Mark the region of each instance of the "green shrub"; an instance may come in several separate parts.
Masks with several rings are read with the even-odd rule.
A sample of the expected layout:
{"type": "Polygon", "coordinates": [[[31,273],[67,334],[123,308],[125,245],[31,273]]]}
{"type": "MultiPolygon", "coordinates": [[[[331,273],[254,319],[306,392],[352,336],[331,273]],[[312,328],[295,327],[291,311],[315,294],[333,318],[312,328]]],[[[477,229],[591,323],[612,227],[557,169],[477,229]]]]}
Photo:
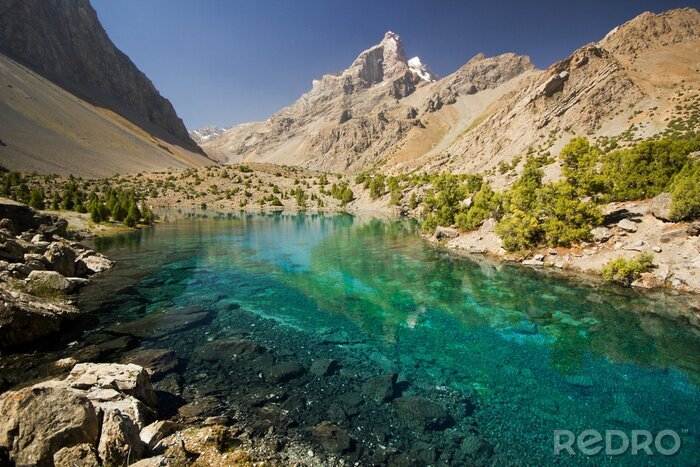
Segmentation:
{"type": "Polygon", "coordinates": [[[564,181],[544,185],[537,193],[537,213],[545,242],[550,246],[569,246],[573,243],[590,239],[591,229],[601,224],[602,220],[602,215],[599,208],[593,202],[581,200],[575,187],[564,181]]]}
{"type": "Polygon", "coordinates": [[[508,251],[517,251],[530,248],[538,244],[542,237],[542,230],[536,217],[519,209],[505,215],[497,225],[495,231],[501,238],[503,247],[508,251]]]}
{"type": "Polygon", "coordinates": [[[653,266],[653,256],[649,253],[641,253],[631,259],[619,258],[612,260],[605,265],[602,270],[603,277],[608,281],[617,283],[624,286],[628,286],[653,266]]]}
{"type": "Polygon", "coordinates": [[[671,206],[672,220],[678,221],[683,220],[692,220],[700,218],[700,162],[696,161],[692,161],[685,166],[674,178],[669,190],[672,198],[671,206]]]}

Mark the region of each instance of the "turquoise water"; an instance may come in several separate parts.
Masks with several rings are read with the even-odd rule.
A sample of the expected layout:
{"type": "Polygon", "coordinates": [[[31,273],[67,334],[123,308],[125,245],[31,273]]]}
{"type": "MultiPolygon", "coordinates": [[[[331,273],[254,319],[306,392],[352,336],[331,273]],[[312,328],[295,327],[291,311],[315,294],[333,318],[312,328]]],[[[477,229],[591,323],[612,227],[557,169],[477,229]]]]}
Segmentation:
{"type": "MultiPolygon", "coordinates": [[[[181,374],[186,397],[206,382],[207,367],[193,360],[192,351],[204,343],[242,333],[305,362],[332,354],[346,370],[359,378],[395,371],[407,392],[436,400],[449,399],[451,412],[460,399],[475,403],[474,412],[454,410],[455,427],[439,436],[458,436],[465,426],[474,426],[493,447],[492,463],[535,464],[635,464],[690,465],[700,463],[700,333],[678,317],[687,305],[684,297],[645,294],[597,283],[565,280],[523,268],[483,260],[463,259],[436,249],[420,239],[414,223],[325,215],[233,214],[184,219],[129,234],[98,241],[96,247],[118,262],[115,271],[99,280],[84,296],[82,307],[97,310],[101,328],[135,319],[171,306],[201,305],[216,310],[213,319],[179,335],[139,340],[139,347],[170,347],[186,362],[181,374]],[[674,457],[553,455],[553,430],[587,430],[676,430],[683,445],[674,457]]],[[[354,434],[363,421],[350,418],[344,422],[354,434]]],[[[421,436],[406,428],[405,439],[421,436]]],[[[379,444],[392,444],[390,435],[379,444]]]]}

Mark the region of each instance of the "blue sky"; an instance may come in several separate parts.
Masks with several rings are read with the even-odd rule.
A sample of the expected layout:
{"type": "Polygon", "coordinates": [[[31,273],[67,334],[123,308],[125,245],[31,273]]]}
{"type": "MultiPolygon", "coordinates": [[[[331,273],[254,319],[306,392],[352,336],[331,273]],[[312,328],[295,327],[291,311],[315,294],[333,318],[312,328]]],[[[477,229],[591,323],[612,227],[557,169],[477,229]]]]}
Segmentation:
{"type": "Polygon", "coordinates": [[[460,1],[450,0],[91,0],[105,29],[117,46],[126,53],[172,103],[190,130],[208,125],[228,126],[248,121],[265,119],[282,107],[290,104],[311,87],[311,81],[325,74],[346,68],[361,51],[380,41],[386,31],[391,30],[401,35],[408,56],[418,56],[441,76],[451,73],[480,51],[490,55],[511,52],[529,55],[537,67],[544,68],[585,44],[599,39],[614,27],[644,11],[658,12],[682,6],[700,7],[700,0],[543,0],[532,2],[517,0],[460,1]]]}

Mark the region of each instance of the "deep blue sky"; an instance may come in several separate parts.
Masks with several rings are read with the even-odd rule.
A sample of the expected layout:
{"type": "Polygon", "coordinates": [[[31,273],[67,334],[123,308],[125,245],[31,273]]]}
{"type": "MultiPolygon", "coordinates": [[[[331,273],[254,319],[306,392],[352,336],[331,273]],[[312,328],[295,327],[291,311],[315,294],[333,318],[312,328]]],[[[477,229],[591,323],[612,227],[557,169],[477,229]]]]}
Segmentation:
{"type": "Polygon", "coordinates": [[[312,79],[346,68],[361,51],[380,41],[386,31],[391,30],[401,35],[408,56],[418,56],[441,76],[451,73],[480,51],[490,55],[513,52],[529,55],[537,67],[543,68],[567,56],[578,47],[601,38],[612,28],[647,10],[657,12],[684,6],[700,7],[700,0],[489,0],[473,1],[437,0],[90,0],[107,32],[118,47],[125,52],[171,102],[190,130],[212,124],[223,126],[254,120],[263,120],[282,107],[290,104],[310,88],[312,79]]]}

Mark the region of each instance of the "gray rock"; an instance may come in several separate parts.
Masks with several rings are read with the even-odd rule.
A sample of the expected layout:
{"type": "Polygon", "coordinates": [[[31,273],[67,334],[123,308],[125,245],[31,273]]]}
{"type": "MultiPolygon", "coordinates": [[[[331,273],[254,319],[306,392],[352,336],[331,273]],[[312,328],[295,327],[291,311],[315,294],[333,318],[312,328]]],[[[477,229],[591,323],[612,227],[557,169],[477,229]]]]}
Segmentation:
{"type": "Polygon", "coordinates": [[[56,291],[57,292],[68,292],[75,287],[62,275],[56,271],[34,270],[29,275],[27,279],[30,290],[34,292],[56,291]]]}
{"type": "Polygon", "coordinates": [[[548,97],[550,97],[563,89],[564,83],[569,79],[569,74],[567,71],[563,71],[556,75],[549,78],[545,83],[543,87],[543,93],[548,97]]]}
{"type": "Polygon", "coordinates": [[[86,269],[87,272],[91,274],[99,273],[113,268],[114,262],[110,260],[101,254],[92,252],[88,252],[87,254],[81,254],[78,258],[77,262],[82,264],[86,269]]]}
{"type": "Polygon", "coordinates": [[[17,240],[11,239],[8,238],[1,242],[0,243],[0,259],[5,260],[11,263],[15,263],[22,262],[24,259],[25,250],[22,247],[17,240]]]}
{"type": "Polygon", "coordinates": [[[539,260],[532,258],[533,259],[528,259],[521,262],[521,264],[528,266],[534,266],[539,267],[544,266],[544,262],[543,260],[539,260]]]}
{"type": "Polygon", "coordinates": [[[438,226],[433,236],[438,240],[446,238],[454,238],[459,236],[459,232],[455,229],[450,227],[446,227],[438,226]]]}
{"type": "Polygon", "coordinates": [[[96,445],[98,440],[98,417],[94,407],[85,396],[72,390],[64,383],[55,380],[29,387],[4,393],[0,397],[0,445],[8,447],[11,460],[20,465],[52,465],[53,456],[63,447],[81,444],[96,445]]]}
{"type": "Polygon", "coordinates": [[[595,228],[591,230],[593,240],[598,243],[604,243],[608,241],[612,237],[613,233],[610,229],[600,226],[595,228]]]}
{"type": "Polygon", "coordinates": [[[287,382],[302,375],[306,371],[304,367],[297,362],[291,361],[278,364],[266,369],[263,373],[264,378],[269,382],[276,384],[287,382]]]}
{"type": "Polygon", "coordinates": [[[183,417],[202,417],[214,415],[218,411],[221,409],[221,403],[215,396],[204,396],[206,397],[201,397],[183,406],[178,409],[178,414],[183,417]]]}
{"type": "Polygon", "coordinates": [[[75,276],[75,268],[76,254],[74,250],[62,243],[54,242],[49,247],[44,255],[50,264],[53,270],[65,276],[75,276]]]}
{"type": "Polygon", "coordinates": [[[623,219],[617,223],[618,227],[623,230],[629,232],[635,232],[637,231],[637,227],[636,223],[628,219],[623,219]]]}
{"type": "Polygon", "coordinates": [[[652,215],[656,218],[669,223],[672,219],[672,215],[671,208],[672,198],[670,193],[664,192],[654,197],[651,202],[650,210],[652,215]]]}
{"type": "Polygon", "coordinates": [[[132,364],[113,364],[80,363],[74,367],[65,381],[72,387],[79,389],[104,388],[111,388],[127,395],[132,396],[151,407],[156,407],[156,397],[146,370],[140,366],[132,364]]]}
{"type": "Polygon", "coordinates": [[[422,397],[412,396],[404,396],[394,400],[393,404],[398,417],[404,422],[415,425],[428,430],[441,430],[453,424],[453,419],[441,405],[422,397]]]}
{"type": "Polygon", "coordinates": [[[363,396],[368,399],[380,403],[391,401],[396,395],[396,383],[398,375],[395,373],[390,373],[385,375],[374,377],[369,379],[363,384],[362,389],[363,396]]]}

